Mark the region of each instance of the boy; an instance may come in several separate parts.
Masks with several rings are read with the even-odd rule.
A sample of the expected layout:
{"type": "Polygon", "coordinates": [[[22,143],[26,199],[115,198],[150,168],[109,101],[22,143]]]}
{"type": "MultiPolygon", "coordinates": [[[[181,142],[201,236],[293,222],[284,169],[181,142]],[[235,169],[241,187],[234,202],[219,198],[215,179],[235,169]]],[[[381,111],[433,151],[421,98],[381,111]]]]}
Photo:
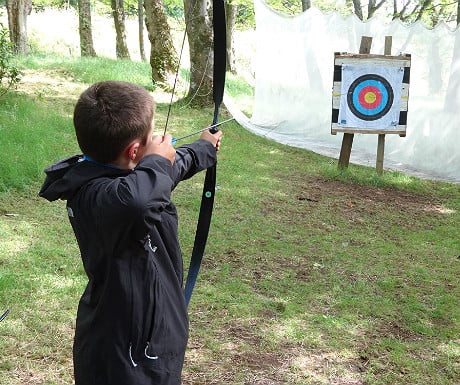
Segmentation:
{"type": "Polygon", "coordinates": [[[179,182],[213,165],[220,145],[221,131],[211,134],[207,129],[196,142],[173,149],[171,135],[152,137],[155,102],[146,90],[131,83],[108,81],[95,84],[82,93],[75,107],[74,124],[78,143],[84,155],[77,155],[57,163],[46,170],[47,177],[40,192],[41,196],[51,201],[59,199],[67,200],[67,210],[80,250],[84,268],[88,277],[88,284],[79,302],[73,351],[75,385],[179,385],[188,335],[188,321],[183,289],[183,267],[177,232],[178,222],[176,209],[171,200],[171,192],[179,182]]]}

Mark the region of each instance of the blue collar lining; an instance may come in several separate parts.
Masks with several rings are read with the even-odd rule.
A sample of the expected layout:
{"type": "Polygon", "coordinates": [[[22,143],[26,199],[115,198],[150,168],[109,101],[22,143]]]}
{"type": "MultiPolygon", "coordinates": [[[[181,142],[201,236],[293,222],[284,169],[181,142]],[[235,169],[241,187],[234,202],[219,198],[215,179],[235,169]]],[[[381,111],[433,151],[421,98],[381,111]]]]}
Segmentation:
{"type": "Polygon", "coordinates": [[[113,169],[122,170],[118,167],[110,164],[103,163],[96,161],[90,157],[86,155],[83,155],[83,160],[99,165],[105,167],[113,169]]]}

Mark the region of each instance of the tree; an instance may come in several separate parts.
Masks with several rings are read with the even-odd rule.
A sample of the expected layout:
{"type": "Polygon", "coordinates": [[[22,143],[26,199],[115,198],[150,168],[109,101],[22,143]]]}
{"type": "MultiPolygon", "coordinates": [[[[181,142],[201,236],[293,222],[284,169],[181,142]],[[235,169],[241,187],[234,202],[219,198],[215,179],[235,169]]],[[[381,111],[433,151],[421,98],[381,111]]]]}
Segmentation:
{"type": "Polygon", "coordinates": [[[357,17],[361,20],[363,21],[372,17],[375,13],[385,2],[385,0],[382,0],[379,2],[375,0],[370,0],[368,1],[367,10],[367,16],[365,19],[364,13],[363,15],[361,0],[352,0],[354,12],[357,17]]]}
{"type": "Polygon", "coordinates": [[[90,0],[79,0],[78,3],[79,23],[79,27],[80,43],[81,56],[95,57],[96,55],[93,44],[92,30],[91,17],[90,0]]]}
{"type": "Polygon", "coordinates": [[[11,43],[13,44],[13,54],[27,54],[29,50],[27,32],[27,17],[30,13],[32,9],[32,0],[7,0],[6,4],[8,16],[8,23],[11,43]]]}
{"type": "Polygon", "coordinates": [[[458,7],[459,3],[452,2],[448,0],[441,0],[434,2],[431,0],[408,1],[404,3],[400,10],[398,10],[399,1],[393,0],[393,19],[399,19],[408,25],[421,19],[428,27],[434,27],[441,22],[451,22],[455,21],[455,15],[457,15],[457,21],[460,14],[458,7]]]}
{"type": "Polygon", "coordinates": [[[309,0],[302,0],[302,11],[304,12],[309,9],[311,8],[311,1],[309,0]]]}
{"type": "Polygon", "coordinates": [[[369,19],[374,16],[375,12],[385,3],[385,0],[380,0],[382,1],[378,2],[375,0],[369,0],[368,5],[368,19],[369,19]]]}
{"type": "Polygon", "coordinates": [[[145,14],[145,20],[147,28],[149,40],[151,44],[150,64],[152,69],[152,79],[154,83],[159,83],[166,84],[168,75],[175,72],[178,65],[178,59],[174,47],[166,15],[165,14],[162,0],[144,0],[145,14]]]}
{"type": "Polygon", "coordinates": [[[460,25],[460,0],[457,0],[457,11],[456,22],[457,26],[460,25]]]}
{"type": "MultiPolygon", "coordinates": [[[[409,24],[421,19],[428,27],[433,27],[441,22],[445,22],[449,23],[455,20],[455,14],[460,21],[460,15],[459,4],[457,0],[394,0],[367,0],[369,1],[355,0],[336,1],[328,0],[317,0],[314,5],[325,12],[336,11],[345,16],[353,13],[362,21],[372,18],[379,10],[381,14],[394,19],[399,19],[407,24],[409,24]]],[[[311,0],[264,0],[268,5],[278,12],[294,15],[306,10],[311,7],[311,0]]],[[[237,1],[242,8],[246,6],[248,0],[230,0],[233,2],[237,1]]]]}
{"type": "Polygon", "coordinates": [[[233,72],[235,71],[235,65],[234,42],[234,32],[236,23],[236,19],[238,11],[238,5],[233,1],[228,1],[225,3],[226,17],[227,45],[226,49],[227,51],[227,70],[233,72]]]}
{"type": "Polygon", "coordinates": [[[416,20],[414,21],[418,21],[421,20],[424,13],[432,3],[432,0],[422,0],[420,4],[420,6],[417,13],[416,20]]]}
{"type": "Polygon", "coordinates": [[[190,0],[184,0],[184,4],[186,19],[186,28],[190,53],[190,81],[189,90],[186,98],[190,100],[190,104],[196,106],[208,106],[212,105],[212,90],[213,82],[212,78],[213,58],[213,36],[212,27],[211,2],[190,0]]]}
{"type": "Polygon", "coordinates": [[[364,17],[362,11],[361,5],[361,1],[359,0],[352,0],[353,7],[355,15],[361,20],[364,20],[364,17]]]}
{"type": "Polygon", "coordinates": [[[138,20],[139,40],[139,44],[140,56],[142,61],[146,61],[145,51],[144,46],[144,23],[143,0],[138,0],[138,20]]]}
{"type": "Polygon", "coordinates": [[[12,44],[9,39],[9,33],[8,29],[4,27],[2,23],[0,23],[0,96],[3,96],[9,89],[17,84],[20,80],[20,72],[17,67],[13,63],[13,59],[12,44]]]}
{"type": "Polygon", "coordinates": [[[116,33],[116,54],[117,58],[122,59],[130,59],[130,57],[126,41],[125,14],[123,0],[111,0],[112,13],[114,20],[115,27],[116,33]]]}

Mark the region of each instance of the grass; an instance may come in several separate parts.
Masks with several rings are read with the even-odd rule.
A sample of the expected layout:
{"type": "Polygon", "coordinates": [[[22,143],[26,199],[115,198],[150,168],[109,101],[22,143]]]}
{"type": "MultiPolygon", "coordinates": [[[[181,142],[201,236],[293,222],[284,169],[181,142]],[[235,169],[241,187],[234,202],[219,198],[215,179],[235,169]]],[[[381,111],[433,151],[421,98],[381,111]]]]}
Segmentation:
{"type": "Polygon", "coordinates": [[[95,58],[86,58],[71,56],[63,56],[49,53],[43,54],[38,53],[33,55],[23,57],[21,61],[22,65],[29,69],[42,70],[49,70],[61,72],[63,75],[67,75],[77,82],[89,84],[105,79],[125,81],[130,81],[140,85],[152,91],[151,69],[148,62],[124,60],[119,60],[101,57],[95,58]],[[97,67],[97,71],[93,70],[97,67]]]}
{"type": "MultiPolygon", "coordinates": [[[[459,304],[460,242],[458,234],[460,219],[460,190],[457,184],[427,181],[388,171],[379,177],[372,168],[351,165],[348,170],[339,174],[336,161],[301,149],[290,148],[251,134],[233,122],[223,126],[224,136],[218,167],[218,189],[210,236],[201,272],[190,307],[190,337],[183,377],[183,384],[275,385],[340,384],[427,384],[452,385],[460,383],[460,309],[459,304]]],[[[120,80],[138,79],[145,86],[149,78],[137,64],[117,63],[109,59],[81,60],[37,55],[21,62],[25,70],[61,83],[24,83],[19,90],[0,101],[0,188],[0,312],[9,307],[12,311],[0,325],[0,384],[72,384],[71,350],[77,304],[86,281],[63,202],[49,203],[37,197],[45,166],[77,151],[71,124],[72,105],[86,84],[113,76],[106,70],[113,65],[122,65],[115,71],[120,80]]],[[[191,251],[204,175],[199,175],[180,185],[174,194],[181,221],[180,238],[187,264],[191,251]]],[[[192,110],[175,104],[169,130],[174,134],[184,134],[209,124],[211,110],[192,110]]],[[[157,110],[157,127],[162,128],[168,106],[160,101],[157,110]]],[[[233,97],[246,98],[247,90],[233,78],[233,97]]],[[[158,101],[165,99],[155,90],[158,101]]]]}

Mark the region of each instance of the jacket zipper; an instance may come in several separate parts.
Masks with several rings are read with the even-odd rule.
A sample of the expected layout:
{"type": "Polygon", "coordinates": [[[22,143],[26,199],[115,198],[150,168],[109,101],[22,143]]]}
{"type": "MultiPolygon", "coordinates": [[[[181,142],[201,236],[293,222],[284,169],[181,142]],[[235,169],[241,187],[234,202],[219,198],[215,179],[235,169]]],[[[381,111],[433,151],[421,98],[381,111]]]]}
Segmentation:
{"type": "MultiPolygon", "coordinates": [[[[137,367],[138,365],[134,360],[132,356],[132,342],[134,335],[133,329],[134,311],[134,295],[133,297],[134,289],[133,285],[132,268],[133,258],[131,255],[130,260],[130,276],[131,298],[131,318],[130,333],[131,333],[129,346],[128,353],[130,361],[133,367],[137,367]]],[[[154,327],[154,322],[152,318],[150,329],[148,332],[148,340],[146,341],[146,345],[144,350],[144,354],[146,358],[152,360],[156,360],[160,357],[156,356],[158,355],[152,356],[148,354],[148,350],[154,327]]],[[[144,240],[144,244],[146,243],[153,254],[156,252],[157,248],[156,246],[152,246],[151,241],[150,235],[147,235],[144,240]]]]}
{"type": "MultiPolygon", "coordinates": [[[[147,338],[146,345],[144,352],[145,357],[151,360],[157,360],[159,357],[157,355],[153,356],[150,356],[147,351],[148,351],[149,346],[152,336],[154,328],[154,313],[153,311],[152,318],[150,328],[147,338]]],[[[158,246],[152,246],[151,241],[150,235],[147,235],[146,240],[147,243],[149,248],[152,252],[154,254],[156,253],[157,247],[158,246]]],[[[153,260],[152,263],[153,264],[155,269],[156,269],[156,265],[155,267],[153,260]]]]}
{"type": "Polygon", "coordinates": [[[132,271],[133,256],[131,254],[130,258],[129,269],[130,278],[131,298],[131,314],[130,337],[129,348],[128,353],[130,361],[133,367],[137,367],[139,365],[133,360],[132,353],[132,342],[134,333],[133,332],[134,309],[134,293],[132,271]]]}

